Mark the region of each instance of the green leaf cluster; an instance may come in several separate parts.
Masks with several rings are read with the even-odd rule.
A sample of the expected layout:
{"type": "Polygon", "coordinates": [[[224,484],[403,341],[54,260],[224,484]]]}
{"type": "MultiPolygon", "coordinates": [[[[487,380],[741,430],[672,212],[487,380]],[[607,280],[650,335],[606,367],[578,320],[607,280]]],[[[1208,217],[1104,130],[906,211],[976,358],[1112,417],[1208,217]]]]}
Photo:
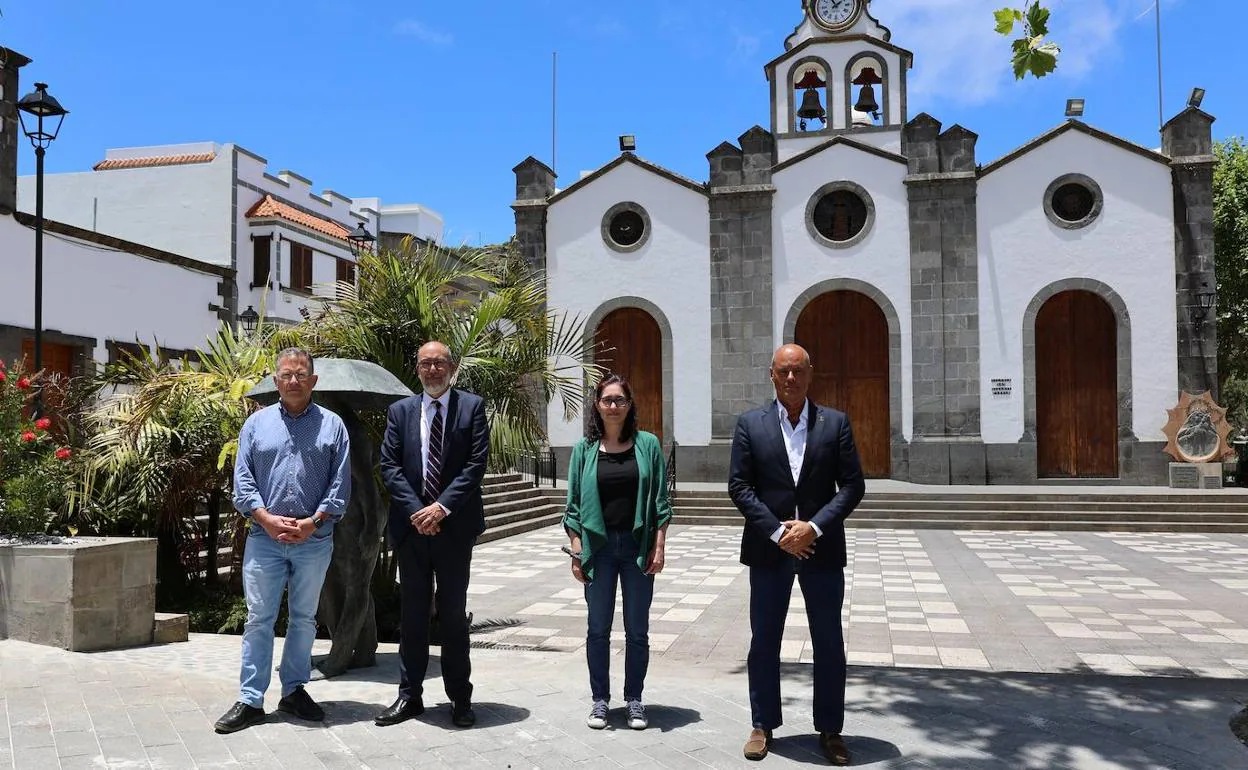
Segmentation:
{"type": "Polygon", "coordinates": [[[1056,44],[1047,40],[1050,12],[1037,1],[1025,4],[1024,9],[1003,8],[994,12],[997,33],[1008,37],[1013,35],[1016,25],[1021,27],[1021,36],[1011,41],[1012,56],[1011,61],[1016,79],[1022,80],[1028,73],[1038,78],[1046,76],[1056,69],[1058,56],[1062,49],[1056,44]]]}

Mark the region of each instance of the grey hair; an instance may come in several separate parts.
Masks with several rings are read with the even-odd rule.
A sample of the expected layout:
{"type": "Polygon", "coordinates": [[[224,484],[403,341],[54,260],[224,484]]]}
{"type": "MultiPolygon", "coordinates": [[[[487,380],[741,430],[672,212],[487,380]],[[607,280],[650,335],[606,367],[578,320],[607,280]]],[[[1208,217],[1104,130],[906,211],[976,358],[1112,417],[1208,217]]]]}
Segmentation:
{"type": "Polygon", "coordinates": [[[275,362],[275,368],[279,368],[283,359],[290,358],[300,358],[306,359],[309,375],[314,374],[314,360],[311,354],[306,348],[298,347],[289,347],[283,349],[277,354],[275,362]]]}

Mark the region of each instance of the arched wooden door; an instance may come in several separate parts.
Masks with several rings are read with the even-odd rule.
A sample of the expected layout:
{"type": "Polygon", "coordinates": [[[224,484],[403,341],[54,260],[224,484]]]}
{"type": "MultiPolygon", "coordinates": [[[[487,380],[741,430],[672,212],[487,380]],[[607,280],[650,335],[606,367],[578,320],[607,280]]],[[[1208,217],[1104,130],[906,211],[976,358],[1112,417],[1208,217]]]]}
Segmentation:
{"type": "Polygon", "coordinates": [[[1093,477],[1110,478],[1118,476],[1117,353],[1117,326],[1113,310],[1102,298],[1091,292],[1076,290],[1057,294],[1046,302],[1037,315],[1035,331],[1036,379],[1036,421],[1039,476],[1045,478],[1093,477]]]}
{"type": "Polygon", "coordinates": [[[866,295],[851,291],[834,291],[819,296],[803,309],[796,324],[795,341],[809,352],[814,366],[814,375],[809,396],[816,403],[843,411],[849,416],[865,475],[874,478],[886,478],[890,475],[891,439],[889,404],[889,337],[887,320],[882,310],[866,295]]]}
{"type": "Polygon", "coordinates": [[[662,340],[658,324],[645,310],[629,307],[615,310],[608,314],[597,327],[595,338],[596,344],[595,363],[626,378],[630,384],[636,406],[639,429],[651,432],[664,441],[663,421],[662,340]]]}

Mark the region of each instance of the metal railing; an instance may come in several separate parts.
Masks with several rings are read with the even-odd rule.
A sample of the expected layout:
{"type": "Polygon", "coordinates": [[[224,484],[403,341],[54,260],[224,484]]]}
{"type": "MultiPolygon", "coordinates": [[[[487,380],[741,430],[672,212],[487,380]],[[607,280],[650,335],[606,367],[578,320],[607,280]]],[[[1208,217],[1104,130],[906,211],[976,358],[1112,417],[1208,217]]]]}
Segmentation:
{"type": "Polygon", "coordinates": [[[548,481],[551,488],[556,488],[557,468],[557,462],[555,454],[552,448],[547,447],[534,453],[522,453],[517,456],[514,466],[516,470],[526,480],[533,484],[535,488],[541,487],[543,483],[548,481]]]}
{"type": "Polygon", "coordinates": [[[677,488],[677,442],[673,439],[667,462],[667,479],[669,499],[673,499],[677,488]]]}

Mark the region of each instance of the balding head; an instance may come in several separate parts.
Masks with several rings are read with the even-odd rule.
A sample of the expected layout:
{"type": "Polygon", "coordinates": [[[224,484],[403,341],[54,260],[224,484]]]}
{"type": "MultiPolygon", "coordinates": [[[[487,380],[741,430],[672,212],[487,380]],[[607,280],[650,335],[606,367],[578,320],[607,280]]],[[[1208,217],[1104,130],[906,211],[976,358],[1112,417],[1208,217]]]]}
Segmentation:
{"type": "Polygon", "coordinates": [[[804,348],[795,344],[786,344],[777,349],[773,357],[770,369],[771,378],[776,391],[776,398],[793,414],[799,412],[805,405],[813,370],[809,354],[804,348]]]}

